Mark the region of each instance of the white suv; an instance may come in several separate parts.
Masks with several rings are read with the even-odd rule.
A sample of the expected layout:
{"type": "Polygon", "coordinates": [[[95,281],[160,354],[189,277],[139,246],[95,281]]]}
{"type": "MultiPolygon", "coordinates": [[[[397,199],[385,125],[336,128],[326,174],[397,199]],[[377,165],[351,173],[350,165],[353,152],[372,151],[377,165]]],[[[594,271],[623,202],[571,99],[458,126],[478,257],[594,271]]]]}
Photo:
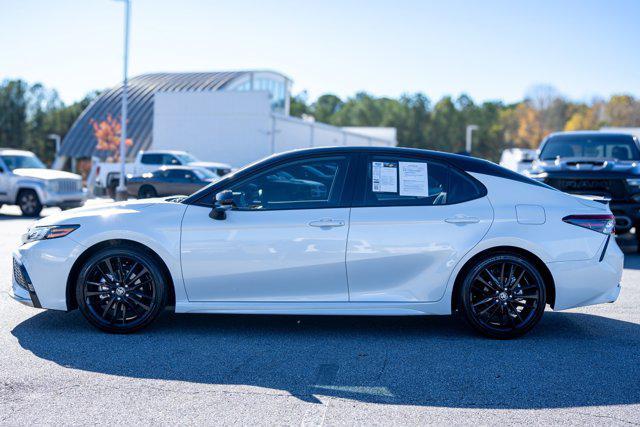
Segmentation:
{"type": "Polygon", "coordinates": [[[24,216],[34,217],[39,215],[43,207],[50,207],[55,206],[64,209],[82,206],[86,199],[86,193],[83,189],[81,176],[67,172],[47,169],[34,153],[28,151],[9,149],[0,149],[0,204],[18,205],[24,216]]]}

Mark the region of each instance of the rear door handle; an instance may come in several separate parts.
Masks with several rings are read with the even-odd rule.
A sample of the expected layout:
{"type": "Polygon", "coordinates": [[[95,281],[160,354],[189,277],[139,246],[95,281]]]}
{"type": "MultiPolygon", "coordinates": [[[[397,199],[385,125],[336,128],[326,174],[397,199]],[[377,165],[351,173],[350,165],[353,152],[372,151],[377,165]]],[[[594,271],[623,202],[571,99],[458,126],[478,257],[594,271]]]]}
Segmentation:
{"type": "Polygon", "coordinates": [[[445,219],[445,222],[453,224],[468,224],[477,223],[481,220],[478,219],[480,218],[463,215],[456,215],[453,217],[445,219]]]}
{"type": "Polygon", "coordinates": [[[309,222],[309,225],[315,227],[340,227],[345,225],[345,221],[340,220],[336,220],[328,218],[324,218],[326,219],[317,220],[309,222]]]}

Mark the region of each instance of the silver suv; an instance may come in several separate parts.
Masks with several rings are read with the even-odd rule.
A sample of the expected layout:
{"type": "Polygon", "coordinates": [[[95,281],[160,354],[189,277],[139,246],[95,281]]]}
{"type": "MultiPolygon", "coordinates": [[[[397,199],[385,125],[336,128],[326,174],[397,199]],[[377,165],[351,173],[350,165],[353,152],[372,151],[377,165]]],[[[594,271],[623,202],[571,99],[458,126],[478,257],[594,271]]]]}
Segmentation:
{"type": "Polygon", "coordinates": [[[9,149],[0,149],[0,205],[5,204],[18,205],[24,216],[34,217],[39,215],[43,207],[60,207],[64,209],[82,206],[86,199],[86,192],[83,188],[81,176],[67,172],[49,169],[42,163],[34,153],[28,151],[9,149]]]}

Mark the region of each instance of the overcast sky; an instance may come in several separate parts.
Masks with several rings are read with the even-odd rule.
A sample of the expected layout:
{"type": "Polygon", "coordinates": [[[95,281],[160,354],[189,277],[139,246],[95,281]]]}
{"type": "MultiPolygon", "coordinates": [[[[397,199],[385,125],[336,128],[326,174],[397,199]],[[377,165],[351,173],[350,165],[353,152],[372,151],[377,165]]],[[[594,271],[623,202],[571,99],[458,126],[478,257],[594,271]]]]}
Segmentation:
{"type": "MultiPolygon", "coordinates": [[[[328,91],[344,97],[363,90],[377,95],[396,96],[406,92],[425,92],[430,98],[467,93],[478,101],[500,99],[509,102],[519,100],[533,84],[551,84],[568,97],[579,100],[616,93],[640,94],[640,1],[629,0],[587,1],[421,1],[275,0],[271,1],[221,0],[132,0],[130,75],[161,71],[210,71],[240,69],[273,69],[289,75],[294,81],[293,93],[307,90],[311,99],[328,91]]],[[[110,87],[122,80],[123,3],[112,0],[0,0],[0,79],[21,78],[57,89],[64,102],[76,101],[91,90],[110,87]]]]}

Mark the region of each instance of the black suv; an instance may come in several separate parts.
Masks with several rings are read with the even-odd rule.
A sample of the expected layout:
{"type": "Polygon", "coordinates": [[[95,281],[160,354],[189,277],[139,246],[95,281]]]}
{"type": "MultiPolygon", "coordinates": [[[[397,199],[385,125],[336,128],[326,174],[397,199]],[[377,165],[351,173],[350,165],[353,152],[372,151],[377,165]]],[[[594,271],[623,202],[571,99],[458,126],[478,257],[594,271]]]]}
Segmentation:
{"type": "MultiPolygon", "coordinates": [[[[533,178],[568,193],[589,196],[599,196],[610,200],[610,207],[616,218],[616,233],[625,233],[635,226],[638,231],[640,224],[640,144],[637,138],[630,134],[594,131],[554,133],[545,139],[540,147],[538,156],[529,175],[533,178]]],[[[640,233],[636,231],[636,237],[640,242],[640,233]]]]}

